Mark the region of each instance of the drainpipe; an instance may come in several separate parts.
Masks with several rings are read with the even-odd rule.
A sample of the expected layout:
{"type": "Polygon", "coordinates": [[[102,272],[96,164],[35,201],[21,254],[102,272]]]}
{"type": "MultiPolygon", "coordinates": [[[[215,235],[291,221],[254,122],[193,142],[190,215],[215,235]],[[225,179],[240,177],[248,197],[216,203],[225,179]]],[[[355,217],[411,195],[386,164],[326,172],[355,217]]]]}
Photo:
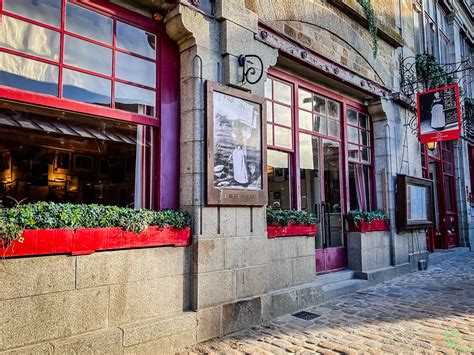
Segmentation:
{"type": "MultiPolygon", "coordinates": [[[[384,127],[385,131],[385,142],[387,167],[386,171],[387,177],[387,197],[388,207],[390,210],[392,198],[391,197],[390,188],[392,184],[392,160],[390,144],[391,138],[390,130],[390,126],[387,122],[384,127]]],[[[395,240],[395,234],[393,231],[394,227],[392,222],[391,224],[390,231],[390,238],[389,242],[390,250],[390,265],[395,267],[395,254],[394,250],[395,240]]]]}

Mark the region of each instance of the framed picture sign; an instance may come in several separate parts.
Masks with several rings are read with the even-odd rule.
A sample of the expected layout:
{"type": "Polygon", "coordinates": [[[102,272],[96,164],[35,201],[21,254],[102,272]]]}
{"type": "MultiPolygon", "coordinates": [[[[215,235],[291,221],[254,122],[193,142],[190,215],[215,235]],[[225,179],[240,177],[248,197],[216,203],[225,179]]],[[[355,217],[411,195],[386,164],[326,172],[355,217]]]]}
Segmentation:
{"type": "Polygon", "coordinates": [[[264,205],[267,201],[267,179],[265,146],[266,140],[264,125],[264,99],[243,91],[212,82],[207,82],[207,204],[212,205],[264,205]]]}
{"type": "Polygon", "coordinates": [[[460,125],[461,123],[459,89],[458,84],[455,84],[423,92],[417,94],[418,135],[421,143],[455,140],[459,139],[460,135],[460,125]]]}

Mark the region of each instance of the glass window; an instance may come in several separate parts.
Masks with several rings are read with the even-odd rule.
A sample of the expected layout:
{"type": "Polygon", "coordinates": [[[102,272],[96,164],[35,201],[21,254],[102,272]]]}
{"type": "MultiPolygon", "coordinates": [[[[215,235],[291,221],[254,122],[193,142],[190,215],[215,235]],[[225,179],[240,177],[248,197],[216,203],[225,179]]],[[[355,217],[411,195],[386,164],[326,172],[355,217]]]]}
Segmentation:
{"type": "Polygon", "coordinates": [[[65,63],[76,67],[106,75],[111,76],[112,72],[112,49],[104,47],[67,35],[65,37],[65,44],[64,61],[65,63]]]}
{"type": "Polygon", "coordinates": [[[117,51],[116,64],[116,76],[121,79],[139,84],[153,88],[157,87],[156,86],[156,64],[152,62],[123,53],[117,51]]]}
{"type": "Polygon", "coordinates": [[[128,51],[153,59],[157,58],[156,57],[156,36],[145,31],[121,22],[117,22],[117,35],[116,33],[117,46],[128,51]]]}
{"type": "Polygon", "coordinates": [[[359,125],[358,124],[357,112],[353,110],[349,109],[348,108],[347,115],[348,124],[355,126],[359,125]]]}
{"type": "Polygon", "coordinates": [[[285,104],[290,105],[292,104],[292,99],[291,86],[284,83],[277,81],[273,81],[274,87],[274,100],[285,104]]]}
{"type": "Polygon", "coordinates": [[[275,209],[291,209],[291,189],[289,173],[289,157],[288,153],[272,150],[268,150],[267,156],[268,189],[268,205],[275,209]]]}
{"type": "Polygon", "coordinates": [[[273,106],[271,101],[266,101],[266,115],[268,123],[273,121],[273,106]]]}
{"type": "Polygon", "coordinates": [[[274,127],[275,142],[275,146],[277,146],[285,148],[292,149],[292,131],[293,130],[284,128],[277,126],[274,127]]]}
{"type": "Polygon", "coordinates": [[[327,101],[328,107],[328,115],[331,117],[335,118],[339,118],[339,103],[336,102],[331,100],[329,100],[327,101]]]}
{"type": "Polygon", "coordinates": [[[311,130],[313,129],[313,122],[312,117],[313,115],[309,112],[303,110],[299,110],[299,125],[300,129],[311,130]]]}
{"type": "Polygon", "coordinates": [[[34,114],[17,112],[1,109],[0,114],[15,122],[31,123],[23,128],[16,128],[13,135],[9,126],[0,123],[0,151],[9,153],[12,158],[8,176],[0,182],[0,186],[8,185],[8,190],[0,188],[0,199],[8,204],[7,196],[26,203],[42,201],[81,203],[93,203],[141,208],[142,207],[154,207],[143,201],[150,201],[149,185],[155,178],[146,167],[156,158],[150,137],[155,135],[156,131],[149,127],[107,120],[95,119],[85,116],[80,119],[50,117],[34,114]]]}
{"type": "Polygon", "coordinates": [[[264,86],[264,96],[267,98],[272,99],[272,91],[273,93],[272,84],[273,80],[269,78],[266,79],[264,86]]]}
{"type": "Polygon", "coordinates": [[[271,125],[267,125],[267,144],[270,145],[274,145],[273,140],[273,126],[271,125]]]}
{"type": "Polygon", "coordinates": [[[420,54],[424,52],[423,47],[423,42],[422,21],[422,15],[421,11],[417,10],[416,5],[414,5],[413,13],[414,25],[415,44],[416,54],[420,54]]]}
{"type": "Polygon", "coordinates": [[[28,54],[51,60],[58,61],[59,59],[60,33],[23,21],[15,19],[6,15],[1,19],[0,46],[10,49],[19,51],[28,54]]]}
{"type": "Polygon", "coordinates": [[[3,8],[4,10],[21,16],[33,20],[59,28],[61,23],[61,4],[62,0],[3,0],[3,8]]]}
{"type": "Polygon", "coordinates": [[[85,9],[85,8],[68,3],[67,5],[66,20],[66,30],[80,35],[97,41],[112,45],[113,35],[113,19],[101,15],[92,11],[85,9]]]}
{"type": "Polygon", "coordinates": [[[280,124],[287,126],[291,126],[291,108],[286,106],[283,106],[278,104],[274,104],[274,122],[280,124]]]}
{"type": "Polygon", "coordinates": [[[313,99],[313,95],[309,92],[305,90],[299,89],[298,92],[298,99],[299,107],[300,109],[304,109],[310,111],[312,111],[313,107],[312,108],[313,99]]]}
{"type": "Polygon", "coordinates": [[[56,96],[58,93],[58,79],[59,71],[58,67],[33,60],[13,55],[6,53],[0,52],[0,85],[3,85],[20,89],[56,96]]]}
{"type": "Polygon", "coordinates": [[[156,99],[155,92],[137,87],[125,84],[119,83],[115,83],[115,107],[118,109],[128,111],[135,113],[152,116],[156,115],[155,114],[155,103],[156,99]]]}
{"type": "Polygon", "coordinates": [[[111,107],[111,80],[100,78],[95,76],[67,69],[65,69],[63,73],[63,97],[69,99],[87,103],[111,107]]]}
{"type": "Polygon", "coordinates": [[[348,126],[347,128],[348,136],[348,141],[352,143],[359,143],[358,138],[358,129],[353,127],[348,126]]]}

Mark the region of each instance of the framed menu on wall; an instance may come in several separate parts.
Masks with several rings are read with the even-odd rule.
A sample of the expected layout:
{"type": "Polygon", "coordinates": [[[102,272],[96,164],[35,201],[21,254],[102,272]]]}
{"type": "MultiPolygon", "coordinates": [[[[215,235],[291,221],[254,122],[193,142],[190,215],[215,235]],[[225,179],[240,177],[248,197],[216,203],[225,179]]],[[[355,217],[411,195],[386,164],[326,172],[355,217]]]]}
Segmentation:
{"type": "Polygon", "coordinates": [[[243,91],[213,82],[207,82],[207,204],[212,205],[264,205],[267,201],[267,180],[265,145],[266,140],[264,125],[264,102],[262,98],[243,91]]]}

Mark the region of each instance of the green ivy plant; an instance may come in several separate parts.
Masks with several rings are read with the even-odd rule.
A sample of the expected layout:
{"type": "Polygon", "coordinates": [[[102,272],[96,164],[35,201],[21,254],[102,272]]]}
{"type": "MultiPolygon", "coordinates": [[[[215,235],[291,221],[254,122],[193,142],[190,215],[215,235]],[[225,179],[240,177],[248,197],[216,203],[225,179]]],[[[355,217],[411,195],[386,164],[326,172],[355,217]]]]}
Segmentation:
{"type": "Polygon", "coordinates": [[[372,6],[371,0],[357,0],[362,7],[365,15],[368,22],[369,28],[369,32],[372,38],[373,55],[375,59],[378,52],[378,38],[377,34],[378,30],[377,23],[377,18],[374,10],[372,6]]]}
{"type": "Polygon", "coordinates": [[[306,211],[288,210],[278,210],[268,207],[266,212],[267,216],[267,225],[284,226],[292,225],[296,224],[303,225],[313,225],[319,222],[318,218],[312,213],[306,211]]]}
{"type": "Polygon", "coordinates": [[[348,212],[347,216],[347,220],[353,222],[358,226],[361,221],[363,221],[370,224],[372,221],[377,220],[388,220],[388,217],[385,212],[379,209],[372,211],[366,211],[352,210],[348,212]]]}
{"type": "Polygon", "coordinates": [[[428,90],[434,89],[448,85],[454,84],[454,78],[448,74],[438,62],[434,56],[429,54],[421,54],[416,56],[415,63],[416,67],[417,79],[426,82],[428,90]]]}
{"type": "Polygon", "coordinates": [[[141,209],[124,208],[115,206],[108,206],[93,204],[82,204],[38,202],[31,204],[22,204],[18,203],[13,208],[0,208],[0,244],[7,245],[22,235],[22,230],[57,229],[100,228],[120,227],[138,234],[150,226],[186,228],[191,226],[191,216],[185,212],[168,210],[156,211],[141,209]]]}

